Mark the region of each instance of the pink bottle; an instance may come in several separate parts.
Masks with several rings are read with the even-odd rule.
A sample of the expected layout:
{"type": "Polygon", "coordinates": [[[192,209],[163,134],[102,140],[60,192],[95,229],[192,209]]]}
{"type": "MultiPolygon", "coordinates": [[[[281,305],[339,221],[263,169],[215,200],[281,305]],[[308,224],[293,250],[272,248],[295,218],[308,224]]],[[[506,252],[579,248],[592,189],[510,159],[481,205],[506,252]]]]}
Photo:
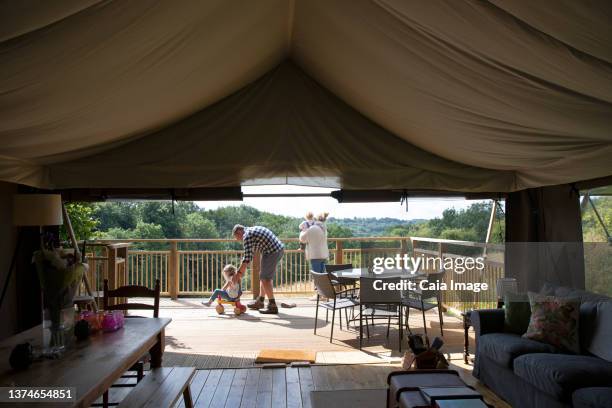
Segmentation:
{"type": "Polygon", "coordinates": [[[102,330],[105,332],[110,332],[118,330],[121,326],[119,324],[118,317],[117,319],[116,314],[111,311],[105,313],[101,323],[102,330]]]}

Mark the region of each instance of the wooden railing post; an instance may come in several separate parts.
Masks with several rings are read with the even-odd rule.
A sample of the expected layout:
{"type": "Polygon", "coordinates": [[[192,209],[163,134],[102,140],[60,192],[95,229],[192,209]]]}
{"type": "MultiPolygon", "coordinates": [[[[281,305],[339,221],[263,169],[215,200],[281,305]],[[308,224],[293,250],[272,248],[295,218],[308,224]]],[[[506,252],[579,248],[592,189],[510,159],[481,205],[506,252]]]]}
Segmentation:
{"type": "Polygon", "coordinates": [[[336,250],[335,263],[338,264],[343,264],[344,262],[343,243],[343,241],[337,240],[336,243],[336,250]]]}
{"type": "Polygon", "coordinates": [[[252,272],[252,287],[253,299],[257,299],[260,295],[260,279],[261,259],[261,255],[258,251],[253,254],[252,266],[251,264],[252,272]]]}
{"type": "Polygon", "coordinates": [[[179,287],[179,271],[180,267],[179,262],[178,245],[176,241],[171,241],[170,246],[170,252],[168,270],[168,288],[169,294],[172,299],[177,299],[178,295],[179,287]]]}
{"type": "Polygon", "coordinates": [[[408,253],[408,244],[407,239],[401,239],[400,242],[400,254],[402,257],[406,254],[408,253]]]}
{"type": "MultiPolygon", "coordinates": [[[[440,260],[442,265],[441,269],[445,268],[443,266],[444,262],[443,258],[444,248],[442,243],[440,241],[438,244],[438,256],[440,260]]],[[[440,272],[439,270],[438,272],[440,272]]]]}

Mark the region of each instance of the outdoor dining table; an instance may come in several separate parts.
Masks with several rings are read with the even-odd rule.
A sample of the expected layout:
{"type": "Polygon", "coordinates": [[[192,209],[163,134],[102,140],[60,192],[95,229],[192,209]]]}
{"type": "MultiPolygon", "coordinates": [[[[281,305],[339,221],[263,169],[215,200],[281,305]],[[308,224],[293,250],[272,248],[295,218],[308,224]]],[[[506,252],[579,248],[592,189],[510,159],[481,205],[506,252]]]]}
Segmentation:
{"type": "MultiPolygon", "coordinates": [[[[87,340],[77,341],[68,349],[62,357],[57,359],[49,359],[43,358],[33,362],[28,368],[17,371],[12,369],[9,364],[9,356],[14,346],[28,341],[35,346],[40,344],[42,335],[42,327],[38,326],[4,340],[0,344],[0,387],[9,387],[19,389],[24,387],[71,388],[74,393],[74,399],[70,402],[46,404],[44,406],[79,407],[88,407],[147,352],[151,352],[151,368],[161,367],[164,345],[164,328],[171,322],[171,318],[130,318],[125,321],[124,327],[114,332],[93,334],[87,340]]],[[[31,402],[24,402],[20,405],[19,401],[15,401],[11,406],[33,406],[31,402]]]]}
{"type": "MultiPolygon", "coordinates": [[[[362,278],[386,280],[392,279],[397,280],[405,280],[418,281],[426,278],[427,273],[414,273],[409,269],[389,269],[379,274],[374,273],[368,268],[351,268],[333,272],[332,274],[346,282],[351,280],[355,285],[362,278]]],[[[365,302],[361,298],[359,304],[360,308],[359,319],[359,348],[362,349],[363,335],[363,306],[368,304],[385,305],[394,305],[401,308],[403,302],[396,300],[390,301],[380,298],[372,302],[365,302]]],[[[399,313],[399,350],[401,353],[401,343],[403,336],[402,312],[399,313]]],[[[353,322],[358,318],[352,318],[353,322]]]]}

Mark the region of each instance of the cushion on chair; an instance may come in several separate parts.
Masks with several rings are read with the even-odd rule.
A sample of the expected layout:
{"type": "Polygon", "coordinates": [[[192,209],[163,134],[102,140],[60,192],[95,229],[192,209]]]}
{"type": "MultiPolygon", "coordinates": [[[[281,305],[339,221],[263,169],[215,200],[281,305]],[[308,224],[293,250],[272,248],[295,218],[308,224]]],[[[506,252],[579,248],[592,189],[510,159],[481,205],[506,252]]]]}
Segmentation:
{"type": "Polygon", "coordinates": [[[478,353],[485,355],[490,359],[505,367],[512,368],[514,359],[522,355],[532,353],[553,353],[557,351],[553,346],[524,338],[519,335],[507,333],[490,333],[480,337],[478,344],[478,353]]]}
{"type": "MultiPolygon", "coordinates": [[[[338,298],[336,299],[335,308],[338,309],[342,309],[350,307],[358,306],[359,304],[356,300],[349,298],[338,298]]],[[[334,309],[334,300],[323,303],[321,303],[320,306],[326,309],[330,309],[330,310],[334,309]]]]}
{"type": "Polygon", "coordinates": [[[591,387],[589,388],[583,388],[578,390],[573,393],[572,398],[573,406],[576,408],[612,408],[612,387],[591,387]]]}
{"type": "Polygon", "coordinates": [[[596,357],[580,355],[556,354],[539,353],[520,356],[514,360],[514,373],[540,390],[559,400],[569,400],[573,392],[581,388],[590,387],[609,386],[612,382],[612,363],[606,361],[596,357]]]}

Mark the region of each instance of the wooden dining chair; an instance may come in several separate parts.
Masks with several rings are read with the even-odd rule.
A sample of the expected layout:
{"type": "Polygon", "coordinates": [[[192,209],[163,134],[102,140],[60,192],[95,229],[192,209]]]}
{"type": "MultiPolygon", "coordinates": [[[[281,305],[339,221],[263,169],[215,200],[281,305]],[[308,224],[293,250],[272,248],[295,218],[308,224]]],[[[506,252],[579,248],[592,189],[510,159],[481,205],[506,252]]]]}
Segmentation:
{"type": "MultiPolygon", "coordinates": [[[[153,312],[153,318],[159,317],[160,289],[160,283],[159,279],[156,280],[154,290],[144,286],[134,285],[121,286],[115,289],[109,289],[108,282],[105,278],[103,288],[103,307],[105,311],[118,310],[126,311],[133,310],[149,310],[153,312]],[[128,298],[154,298],[153,305],[149,304],[133,302],[128,302],[128,298]],[[116,299],[119,301],[111,303],[111,299],[116,299]]],[[[144,375],[144,364],[150,359],[148,354],[141,357],[138,362],[131,366],[127,371],[135,371],[136,375],[126,374],[120,378],[136,378],[136,384],[113,384],[112,387],[133,387],[143,379],[144,375]]],[[[101,406],[106,407],[119,405],[117,403],[108,403],[108,389],[103,395],[103,401],[101,406]]],[[[144,316],[126,315],[126,318],[142,318],[144,316]]]]}
{"type": "MultiPolygon", "coordinates": [[[[153,310],[153,317],[159,317],[160,285],[159,279],[156,280],[154,290],[144,286],[134,285],[129,285],[120,287],[112,290],[108,288],[108,279],[104,279],[103,307],[105,311],[112,310],[153,310]],[[154,303],[153,305],[141,303],[128,303],[126,298],[154,298],[154,303]],[[118,303],[110,304],[110,298],[119,299],[126,299],[126,301],[122,303],[118,303]]],[[[141,317],[139,316],[131,316],[134,317],[141,317]]]]}

